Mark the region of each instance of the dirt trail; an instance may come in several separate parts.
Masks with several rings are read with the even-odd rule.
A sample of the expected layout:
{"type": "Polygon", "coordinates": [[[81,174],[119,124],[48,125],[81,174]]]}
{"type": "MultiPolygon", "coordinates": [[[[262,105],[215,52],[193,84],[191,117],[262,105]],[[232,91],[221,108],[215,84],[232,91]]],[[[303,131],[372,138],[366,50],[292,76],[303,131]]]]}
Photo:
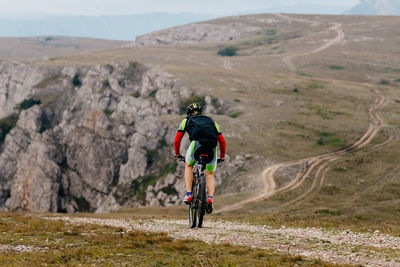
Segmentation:
{"type": "MultiPolygon", "coordinates": [[[[329,29],[330,31],[334,31],[338,34],[337,35],[334,39],[329,40],[328,42],[312,51],[287,56],[282,59],[283,61],[288,67],[292,72],[298,72],[298,68],[297,67],[292,61],[293,58],[309,55],[323,51],[332,46],[341,42],[345,37],[345,36],[344,32],[342,28],[342,24],[338,23],[336,23],[331,27],[329,29]]],[[[309,23],[313,26],[317,26],[319,23],[315,21],[309,20],[292,18],[292,17],[281,14],[277,15],[279,16],[286,19],[290,21],[296,21],[309,23]]]]}
{"type": "Polygon", "coordinates": [[[260,226],[223,221],[205,221],[205,227],[201,229],[190,230],[186,220],[138,220],[116,219],[75,218],[62,217],[58,218],[46,218],[53,220],[63,220],[74,225],[85,224],[92,224],[105,225],[122,228],[129,230],[136,230],[148,232],[166,232],[171,237],[178,239],[194,239],[210,243],[227,243],[274,250],[293,255],[301,255],[339,264],[361,264],[367,266],[400,266],[400,237],[385,235],[378,232],[372,233],[357,233],[349,231],[337,231],[324,229],[306,228],[289,228],[285,227],[275,228],[267,226],[260,226]]]}
{"type": "MultiPolygon", "coordinates": [[[[242,208],[247,204],[267,199],[277,193],[283,193],[300,187],[308,177],[310,177],[315,170],[313,177],[314,180],[311,186],[306,192],[292,200],[283,204],[278,207],[272,208],[271,211],[276,211],[283,207],[299,202],[312,193],[321,188],[325,180],[325,176],[332,164],[350,152],[357,150],[368,144],[385,124],[377,113],[381,109],[389,102],[382,92],[365,84],[365,86],[370,88],[377,96],[376,100],[373,106],[369,109],[368,113],[371,122],[366,132],[353,144],[341,150],[334,152],[289,162],[276,164],[267,168],[262,172],[262,176],[264,183],[264,189],[256,196],[216,210],[217,213],[232,211],[242,208]],[[274,177],[275,173],[281,168],[285,168],[299,165],[303,166],[294,179],[282,187],[277,189],[274,177]]],[[[337,36],[322,46],[312,51],[305,53],[288,56],[283,59],[291,71],[297,71],[297,67],[291,61],[292,58],[320,52],[343,40],[345,36],[340,24],[336,24],[329,29],[337,31],[337,36]]],[[[316,22],[300,19],[296,19],[280,14],[279,16],[283,17],[289,20],[311,23],[316,22]]],[[[392,135],[385,143],[380,146],[390,143],[393,139],[392,135]]]]}

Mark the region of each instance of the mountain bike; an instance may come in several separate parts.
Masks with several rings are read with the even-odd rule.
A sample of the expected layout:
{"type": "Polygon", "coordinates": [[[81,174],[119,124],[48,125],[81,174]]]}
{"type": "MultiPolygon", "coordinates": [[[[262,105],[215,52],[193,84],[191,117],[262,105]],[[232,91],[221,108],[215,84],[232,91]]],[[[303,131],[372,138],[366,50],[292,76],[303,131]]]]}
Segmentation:
{"type": "MultiPolygon", "coordinates": [[[[189,224],[192,229],[196,227],[201,228],[203,224],[203,220],[206,210],[208,214],[212,212],[212,206],[207,206],[207,188],[206,177],[204,171],[208,162],[208,154],[201,154],[193,167],[193,177],[194,177],[192,185],[192,200],[189,206],[189,224]]],[[[218,166],[220,166],[224,160],[220,158],[217,161],[218,166]]],[[[185,160],[182,156],[177,158],[178,160],[184,162],[185,160]]]]}
{"type": "Polygon", "coordinates": [[[192,185],[192,193],[193,199],[189,206],[189,224],[192,229],[196,227],[201,228],[203,224],[203,218],[205,214],[207,203],[207,193],[206,178],[204,172],[207,163],[206,160],[209,155],[201,154],[198,161],[196,163],[193,168],[193,173],[194,177],[192,185]]]}

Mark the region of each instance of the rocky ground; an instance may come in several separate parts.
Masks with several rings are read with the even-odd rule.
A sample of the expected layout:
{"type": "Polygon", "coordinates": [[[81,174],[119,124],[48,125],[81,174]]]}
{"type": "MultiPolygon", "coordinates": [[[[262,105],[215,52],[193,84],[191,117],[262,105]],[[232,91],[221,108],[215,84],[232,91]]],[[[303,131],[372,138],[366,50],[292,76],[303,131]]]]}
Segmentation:
{"type": "Polygon", "coordinates": [[[148,232],[167,232],[169,236],[178,239],[195,239],[210,243],[227,243],[274,250],[295,255],[300,255],[339,264],[349,264],[369,266],[400,266],[400,238],[384,234],[377,231],[369,233],[359,233],[347,230],[347,231],[332,230],[317,228],[293,228],[284,226],[276,228],[265,225],[254,225],[223,221],[205,221],[204,228],[191,230],[186,220],[146,220],[112,219],[54,217],[47,219],[56,220],[63,220],[74,225],[85,224],[97,224],[123,228],[127,230],[136,230],[148,232]]]}

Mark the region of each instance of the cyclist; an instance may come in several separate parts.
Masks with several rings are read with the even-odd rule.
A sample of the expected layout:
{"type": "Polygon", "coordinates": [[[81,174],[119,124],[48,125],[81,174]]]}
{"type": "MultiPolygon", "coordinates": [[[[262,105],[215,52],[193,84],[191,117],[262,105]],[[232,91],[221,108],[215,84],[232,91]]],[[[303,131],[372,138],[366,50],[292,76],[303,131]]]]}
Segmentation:
{"type": "Polygon", "coordinates": [[[205,173],[207,182],[207,191],[209,195],[207,201],[207,205],[206,209],[207,213],[211,213],[213,209],[213,197],[215,190],[215,181],[214,174],[217,166],[217,162],[224,161],[226,144],[221,132],[217,123],[207,116],[202,115],[202,108],[200,104],[196,103],[192,103],[187,108],[187,116],[181,123],[175,138],[174,144],[175,152],[175,157],[181,159],[185,158],[180,153],[180,144],[185,131],[189,134],[190,145],[187,151],[185,159],[185,181],[187,192],[184,202],[189,205],[192,199],[193,167],[196,161],[201,154],[208,154],[205,173]],[[220,151],[220,159],[217,160],[217,142],[219,143],[220,151]]]}

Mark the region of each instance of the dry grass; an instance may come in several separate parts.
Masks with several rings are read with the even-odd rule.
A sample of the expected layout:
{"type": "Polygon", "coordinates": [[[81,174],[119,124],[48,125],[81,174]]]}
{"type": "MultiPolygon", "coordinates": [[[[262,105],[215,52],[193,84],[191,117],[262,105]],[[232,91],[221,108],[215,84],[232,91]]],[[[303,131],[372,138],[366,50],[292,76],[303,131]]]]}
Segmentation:
{"type": "Polygon", "coordinates": [[[185,265],[210,266],[294,266],[337,266],[317,260],[312,260],[299,256],[295,257],[264,250],[226,244],[215,245],[192,240],[174,240],[164,233],[147,233],[135,231],[129,232],[123,229],[94,225],[83,225],[75,226],[59,221],[44,220],[25,214],[19,214],[1,213],[0,218],[0,244],[6,244],[10,246],[27,245],[31,246],[34,250],[30,252],[17,252],[12,250],[0,254],[0,266],[21,266],[27,264],[35,266],[114,266],[118,265],[127,266],[181,266],[185,265]]]}

